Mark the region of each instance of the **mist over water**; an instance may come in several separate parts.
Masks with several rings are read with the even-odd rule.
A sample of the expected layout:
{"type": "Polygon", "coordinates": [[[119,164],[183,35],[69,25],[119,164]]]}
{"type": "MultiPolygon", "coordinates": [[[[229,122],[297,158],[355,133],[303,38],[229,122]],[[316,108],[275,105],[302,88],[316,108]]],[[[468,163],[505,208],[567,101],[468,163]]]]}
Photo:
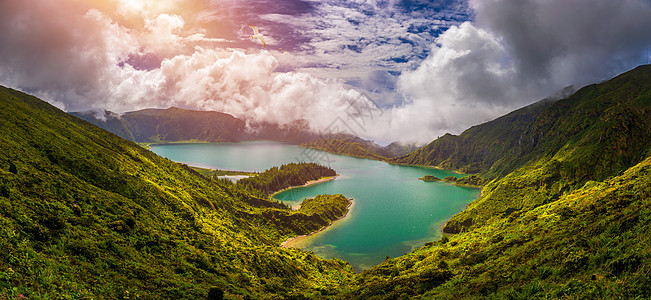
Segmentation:
{"type": "Polygon", "coordinates": [[[479,196],[479,189],[455,186],[444,182],[424,182],[417,179],[425,175],[433,175],[440,178],[447,176],[464,176],[449,171],[420,167],[391,165],[384,162],[338,155],[276,142],[246,142],[230,144],[179,144],[155,145],[150,149],[157,154],[175,161],[197,166],[229,170],[262,171],[271,167],[298,161],[314,162],[334,168],[340,176],[331,181],[312,186],[292,189],[276,194],[275,198],[295,207],[304,199],[313,197],[319,194],[341,194],[353,199],[353,204],[346,218],[338,221],[323,231],[308,237],[293,240],[289,246],[313,252],[320,257],[328,259],[335,257],[348,261],[358,270],[366,269],[383,261],[387,256],[397,257],[440,237],[440,228],[447,220],[479,196]]]}

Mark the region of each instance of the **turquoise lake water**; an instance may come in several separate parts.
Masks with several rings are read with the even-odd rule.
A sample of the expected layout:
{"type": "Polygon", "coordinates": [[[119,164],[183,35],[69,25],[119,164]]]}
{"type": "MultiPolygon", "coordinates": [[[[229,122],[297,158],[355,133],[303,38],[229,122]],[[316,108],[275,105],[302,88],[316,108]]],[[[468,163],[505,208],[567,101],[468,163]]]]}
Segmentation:
{"type": "Polygon", "coordinates": [[[386,256],[397,257],[440,237],[441,226],[451,217],[479,196],[480,189],[455,186],[444,182],[424,182],[417,179],[425,175],[433,175],[440,178],[448,176],[464,176],[450,171],[420,167],[391,165],[384,162],[332,154],[312,149],[302,148],[284,143],[263,141],[253,142],[210,144],[178,144],[152,145],[151,150],[161,156],[190,165],[227,170],[262,171],[273,166],[299,161],[314,162],[331,167],[340,175],[334,180],[312,186],[292,189],[279,193],[274,197],[296,207],[304,199],[313,197],[319,194],[342,194],[354,201],[346,218],[339,220],[325,230],[311,236],[293,240],[287,245],[309,251],[323,258],[335,257],[348,261],[358,270],[366,269],[383,261],[386,256]]]}

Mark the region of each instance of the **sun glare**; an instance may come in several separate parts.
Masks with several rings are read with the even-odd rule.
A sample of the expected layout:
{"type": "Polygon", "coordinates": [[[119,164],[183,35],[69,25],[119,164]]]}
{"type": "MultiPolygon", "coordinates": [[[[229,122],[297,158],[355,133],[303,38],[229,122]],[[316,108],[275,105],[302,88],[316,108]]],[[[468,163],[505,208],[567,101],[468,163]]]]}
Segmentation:
{"type": "Polygon", "coordinates": [[[176,0],[118,0],[119,10],[124,13],[133,13],[135,12],[149,14],[156,14],[173,12],[175,10],[179,8],[180,1],[176,0]]]}

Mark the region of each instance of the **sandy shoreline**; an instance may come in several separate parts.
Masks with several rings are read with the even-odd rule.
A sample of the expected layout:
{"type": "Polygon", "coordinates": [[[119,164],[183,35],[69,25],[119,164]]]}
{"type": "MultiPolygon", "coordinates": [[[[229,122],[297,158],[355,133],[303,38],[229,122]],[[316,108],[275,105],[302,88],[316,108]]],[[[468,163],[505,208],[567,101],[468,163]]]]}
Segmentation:
{"type": "Polygon", "coordinates": [[[353,204],[353,198],[346,198],[349,202],[349,204],[346,211],[344,215],[337,219],[331,222],[330,224],[323,227],[316,231],[309,233],[310,234],[301,235],[289,238],[283,242],[281,243],[280,247],[284,247],[289,248],[291,248],[287,246],[287,244],[295,240],[299,239],[303,239],[311,236],[323,231],[328,228],[335,224],[335,222],[342,220],[347,216],[350,211],[351,207],[353,204]]]}
{"type": "Polygon", "coordinates": [[[315,180],[309,181],[302,185],[289,187],[278,191],[270,195],[271,198],[274,198],[275,195],[288,190],[296,188],[306,187],[318,184],[336,179],[339,175],[338,174],[334,176],[325,177],[315,180]]]}

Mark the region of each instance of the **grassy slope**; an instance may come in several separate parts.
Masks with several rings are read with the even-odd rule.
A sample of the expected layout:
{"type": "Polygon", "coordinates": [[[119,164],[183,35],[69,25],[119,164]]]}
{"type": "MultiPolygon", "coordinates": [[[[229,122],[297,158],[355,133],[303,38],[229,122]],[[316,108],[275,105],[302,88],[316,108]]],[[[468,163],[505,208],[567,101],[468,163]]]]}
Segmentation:
{"type": "Polygon", "coordinates": [[[355,275],[350,266],[340,261],[324,261],[308,253],[276,246],[289,236],[306,233],[310,226],[318,228],[321,224],[291,211],[281,209],[249,206],[247,199],[256,198],[224,181],[210,180],[184,166],[159,157],[149,151],[65,113],[33,97],[5,88],[0,89],[0,223],[0,293],[16,287],[18,292],[33,298],[120,298],[125,297],[193,299],[206,297],[211,287],[226,291],[226,296],[243,295],[254,298],[285,297],[294,294],[327,294],[355,275]],[[292,218],[293,227],[269,218],[269,213],[292,218]]]}
{"type": "Polygon", "coordinates": [[[498,299],[573,298],[584,299],[651,298],[651,237],[648,233],[651,228],[651,156],[622,174],[601,182],[591,181],[582,188],[562,196],[556,201],[525,212],[518,212],[477,229],[448,237],[420,248],[405,256],[389,260],[363,273],[352,296],[362,299],[380,298],[389,299],[411,296],[416,296],[428,299],[470,299],[482,297],[498,299]]]}
{"type": "Polygon", "coordinates": [[[530,150],[530,144],[534,141],[525,135],[528,125],[535,121],[538,115],[554,103],[550,101],[540,101],[484,124],[472,127],[458,136],[447,134],[435,140],[429,144],[409,154],[389,160],[394,163],[437,166],[448,169],[458,170],[468,173],[480,173],[487,172],[495,166],[502,166],[493,173],[503,174],[513,170],[523,159],[517,159],[524,153],[530,150]],[[506,164],[512,166],[505,169],[501,164],[506,164]]]}
{"type": "MultiPolygon", "coordinates": [[[[604,83],[586,86],[569,97],[555,102],[543,101],[508,114],[495,120],[470,128],[459,136],[447,135],[408,155],[392,160],[392,162],[425,165],[431,165],[460,170],[470,173],[481,173],[484,178],[500,178],[527,164],[571,148],[583,147],[587,151],[596,152],[595,149],[603,147],[605,143],[614,142],[619,149],[608,149],[607,157],[612,158],[617,154],[626,154],[619,161],[607,162],[594,166],[607,176],[613,175],[606,168],[618,170],[626,168],[646,157],[641,153],[635,153],[638,149],[630,149],[625,147],[636,147],[635,143],[623,139],[622,132],[629,133],[632,138],[640,138],[648,127],[647,121],[651,81],[651,65],[639,67],[604,83]]],[[[587,161],[577,161],[577,164],[590,163],[587,161]]]]}

